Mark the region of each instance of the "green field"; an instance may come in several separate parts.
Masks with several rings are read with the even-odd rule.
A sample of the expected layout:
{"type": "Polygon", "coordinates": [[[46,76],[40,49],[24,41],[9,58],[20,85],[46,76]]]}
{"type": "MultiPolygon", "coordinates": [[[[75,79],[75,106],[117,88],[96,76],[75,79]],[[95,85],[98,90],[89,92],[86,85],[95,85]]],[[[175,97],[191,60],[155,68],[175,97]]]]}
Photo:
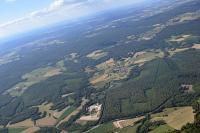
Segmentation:
{"type": "Polygon", "coordinates": [[[111,133],[115,132],[122,133],[136,133],[137,129],[140,124],[140,123],[135,125],[135,126],[126,127],[122,129],[118,129],[114,127],[114,126],[111,122],[109,123],[108,123],[100,125],[97,127],[93,129],[88,131],[87,133],[111,133]]]}
{"type": "Polygon", "coordinates": [[[112,123],[111,121],[110,123],[108,123],[100,125],[97,127],[93,129],[88,131],[87,133],[108,133],[116,131],[115,130],[115,128],[113,124],[112,123]]]}
{"type": "Polygon", "coordinates": [[[27,128],[9,128],[8,131],[10,133],[20,133],[26,129],[27,128]]]}
{"type": "Polygon", "coordinates": [[[162,125],[158,127],[157,128],[150,132],[148,133],[164,133],[168,131],[172,131],[175,130],[167,125],[162,125]]]}
{"type": "Polygon", "coordinates": [[[137,129],[140,124],[136,124],[136,125],[129,127],[124,128],[120,130],[119,129],[119,133],[136,133],[137,129]]]}
{"type": "Polygon", "coordinates": [[[62,120],[74,111],[76,108],[72,106],[73,107],[68,107],[70,108],[66,110],[58,119],[58,121],[61,121],[62,120]]]}

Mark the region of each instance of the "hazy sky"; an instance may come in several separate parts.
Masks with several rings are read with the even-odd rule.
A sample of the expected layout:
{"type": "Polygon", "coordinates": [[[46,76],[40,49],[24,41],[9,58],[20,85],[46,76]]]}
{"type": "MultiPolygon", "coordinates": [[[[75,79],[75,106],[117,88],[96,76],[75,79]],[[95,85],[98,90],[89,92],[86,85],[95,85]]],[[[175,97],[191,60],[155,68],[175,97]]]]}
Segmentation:
{"type": "Polygon", "coordinates": [[[63,20],[68,20],[93,13],[103,10],[134,3],[135,2],[145,1],[143,0],[0,0],[0,38],[1,38],[21,32],[48,25],[48,24],[52,24],[63,20]]]}

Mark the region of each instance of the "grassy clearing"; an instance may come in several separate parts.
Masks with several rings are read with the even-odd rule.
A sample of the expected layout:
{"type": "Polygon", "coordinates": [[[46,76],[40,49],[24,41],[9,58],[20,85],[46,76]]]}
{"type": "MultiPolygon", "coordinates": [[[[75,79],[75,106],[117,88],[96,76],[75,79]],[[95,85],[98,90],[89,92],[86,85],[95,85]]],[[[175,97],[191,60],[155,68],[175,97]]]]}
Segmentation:
{"type": "Polygon", "coordinates": [[[195,49],[200,49],[200,44],[195,44],[191,47],[195,49]]]}
{"type": "Polygon", "coordinates": [[[53,105],[53,103],[47,103],[49,104],[46,103],[41,104],[43,105],[36,106],[39,107],[39,112],[43,113],[46,112],[48,113],[46,114],[49,114],[53,117],[58,118],[69,108],[67,107],[62,110],[63,111],[51,110],[51,108],[53,105]]]}
{"type": "Polygon", "coordinates": [[[157,58],[161,58],[164,57],[164,53],[160,50],[147,50],[149,51],[145,51],[144,53],[137,56],[135,56],[134,63],[134,64],[138,64],[145,63],[152,60],[157,58]]]}
{"type": "Polygon", "coordinates": [[[57,62],[55,66],[51,66],[43,67],[36,69],[28,73],[27,73],[20,78],[24,81],[23,82],[19,82],[19,83],[15,85],[6,92],[7,93],[11,95],[12,96],[21,96],[24,92],[27,89],[33,85],[41,82],[42,81],[43,81],[51,77],[62,74],[62,73],[67,70],[66,69],[64,66],[64,60],[60,60],[62,61],[57,62]]]}
{"type": "Polygon", "coordinates": [[[28,119],[14,124],[8,125],[7,126],[7,127],[12,128],[17,128],[24,127],[22,128],[27,127],[33,127],[34,125],[33,121],[30,119],[28,119]]]}
{"type": "Polygon", "coordinates": [[[198,10],[194,12],[185,13],[178,16],[174,18],[170,21],[169,20],[169,25],[173,25],[180,24],[184,22],[196,20],[199,18],[200,18],[200,10],[198,10]]]}
{"type": "Polygon", "coordinates": [[[57,120],[51,116],[52,117],[47,117],[40,119],[36,121],[36,125],[41,127],[50,126],[54,126],[57,122],[57,120]]]}
{"type": "Polygon", "coordinates": [[[57,120],[54,118],[57,118],[61,116],[62,115],[62,111],[59,112],[55,110],[54,112],[54,110],[50,110],[52,105],[54,104],[51,103],[47,104],[43,103],[42,105],[38,106],[39,107],[39,111],[42,113],[47,112],[47,113],[46,117],[43,118],[36,121],[36,125],[39,126],[54,126],[56,124],[57,120]]]}
{"type": "Polygon", "coordinates": [[[111,122],[109,123],[108,123],[100,125],[97,127],[93,129],[88,131],[87,133],[105,133],[114,132],[115,128],[113,124],[111,122]]]}
{"type": "Polygon", "coordinates": [[[152,131],[148,132],[151,133],[164,133],[170,131],[172,131],[175,130],[166,124],[164,125],[162,125],[152,131]]]}
{"type": "Polygon", "coordinates": [[[177,36],[173,36],[167,41],[172,42],[176,42],[176,43],[185,41],[190,38],[191,38],[191,35],[181,35],[177,36]]]}
{"type": "Polygon", "coordinates": [[[137,129],[140,125],[141,124],[136,124],[136,125],[124,128],[119,131],[119,133],[136,133],[137,129]]]}
{"type": "Polygon", "coordinates": [[[152,115],[151,118],[152,116],[152,121],[156,121],[163,120],[171,127],[175,129],[179,130],[185,125],[188,123],[193,123],[194,121],[194,116],[195,114],[193,112],[193,108],[191,107],[179,107],[177,108],[171,108],[163,110],[163,112],[155,114],[152,115]]]}
{"type": "Polygon", "coordinates": [[[199,49],[199,45],[198,44],[200,40],[200,36],[190,35],[186,35],[182,34],[184,35],[173,36],[165,41],[169,44],[169,46],[173,47],[170,51],[169,49],[169,53],[171,51],[181,52],[191,48],[198,49],[199,49]]]}
{"type": "Polygon", "coordinates": [[[76,108],[72,106],[73,107],[68,108],[58,119],[58,121],[61,121],[62,120],[74,111],[76,108]]]}
{"type": "Polygon", "coordinates": [[[106,56],[108,53],[101,50],[96,50],[98,51],[94,51],[86,56],[86,57],[91,59],[96,60],[100,59],[106,56]]]}
{"type": "MultiPolygon", "coordinates": [[[[187,35],[181,34],[183,35],[173,36],[165,41],[171,46],[175,48],[179,47],[180,48],[195,48],[197,47],[192,47],[193,44],[199,43],[200,39],[200,36],[191,35],[187,35]]],[[[199,47],[196,48],[199,49],[199,47]]]]}
{"type": "Polygon", "coordinates": [[[31,127],[21,132],[22,133],[34,133],[40,130],[40,128],[38,127],[31,127]]]}
{"type": "Polygon", "coordinates": [[[10,133],[20,133],[28,128],[9,128],[8,131],[10,133]]]}
{"type": "Polygon", "coordinates": [[[82,85],[82,78],[77,78],[73,79],[68,79],[66,82],[68,87],[71,88],[79,88],[80,86],[81,83],[82,85]]]}
{"type": "Polygon", "coordinates": [[[42,103],[44,104],[37,106],[39,107],[39,111],[42,113],[46,112],[47,114],[48,115],[44,118],[37,120],[36,123],[38,126],[52,126],[56,125],[56,123],[63,119],[64,119],[67,114],[66,113],[70,111],[71,108],[69,107],[64,108],[62,111],[52,110],[51,109],[51,105],[52,107],[53,103],[42,103]]]}
{"type": "MultiPolygon", "coordinates": [[[[56,110],[50,110],[50,109],[53,104],[52,103],[46,104],[48,103],[43,103],[43,104],[38,106],[39,108],[39,112],[43,113],[46,112],[47,112],[47,116],[43,118],[36,121],[36,125],[39,126],[53,126],[55,125],[69,115],[77,108],[73,107],[66,107],[66,108],[59,112],[56,110]]],[[[12,128],[29,127],[34,127],[34,125],[33,121],[30,120],[32,119],[28,119],[26,120],[21,122],[15,123],[17,124],[8,125],[8,127],[12,129],[12,128]]]]}
{"type": "Polygon", "coordinates": [[[140,121],[140,120],[144,119],[144,116],[140,116],[142,117],[138,117],[131,119],[120,120],[113,122],[113,123],[116,128],[123,128],[131,126],[134,126],[136,122],[140,121]]]}
{"type": "Polygon", "coordinates": [[[173,47],[173,48],[168,50],[168,51],[170,55],[171,56],[172,56],[177,53],[183,52],[192,48],[195,49],[200,49],[200,45],[198,44],[200,40],[200,36],[188,35],[181,35],[177,36],[173,36],[169,39],[167,41],[169,45],[173,47]]]}
{"type": "Polygon", "coordinates": [[[172,50],[168,50],[168,51],[170,55],[170,57],[171,57],[176,54],[182,52],[189,50],[191,48],[179,48],[172,50]]]}

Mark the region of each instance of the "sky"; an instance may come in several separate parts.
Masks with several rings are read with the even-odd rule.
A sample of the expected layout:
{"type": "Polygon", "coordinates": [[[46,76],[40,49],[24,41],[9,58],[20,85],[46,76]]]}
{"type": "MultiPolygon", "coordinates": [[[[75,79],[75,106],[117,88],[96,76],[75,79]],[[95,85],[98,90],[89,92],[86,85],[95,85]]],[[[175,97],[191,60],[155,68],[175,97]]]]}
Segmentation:
{"type": "Polygon", "coordinates": [[[75,18],[77,19],[78,18],[87,15],[93,14],[93,13],[112,8],[122,6],[124,6],[128,4],[132,4],[136,2],[145,1],[143,0],[0,0],[0,39],[3,38],[14,35],[18,33],[19,33],[42,27],[59,22],[64,20],[69,21],[75,18]]]}

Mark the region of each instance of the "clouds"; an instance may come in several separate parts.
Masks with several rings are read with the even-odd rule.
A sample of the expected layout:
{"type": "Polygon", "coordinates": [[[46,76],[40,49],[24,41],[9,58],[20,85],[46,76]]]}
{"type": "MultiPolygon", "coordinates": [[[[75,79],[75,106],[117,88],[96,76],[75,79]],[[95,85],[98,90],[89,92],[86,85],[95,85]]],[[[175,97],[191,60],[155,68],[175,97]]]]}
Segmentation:
{"type": "Polygon", "coordinates": [[[51,11],[56,10],[62,7],[63,5],[64,7],[65,1],[63,0],[55,0],[54,2],[50,4],[49,9],[51,11]]]}
{"type": "MultiPolygon", "coordinates": [[[[54,0],[53,2],[49,4],[50,5],[42,9],[32,12],[27,15],[22,17],[3,24],[0,24],[0,37],[6,36],[25,31],[44,26],[65,20],[70,20],[82,16],[90,14],[103,10],[113,8],[111,7],[121,6],[143,0],[54,0]]],[[[13,0],[5,0],[8,1],[15,1],[13,0]]]]}
{"type": "Polygon", "coordinates": [[[11,2],[15,2],[17,0],[5,0],[5,2],[10,3],[11,2]]]}

